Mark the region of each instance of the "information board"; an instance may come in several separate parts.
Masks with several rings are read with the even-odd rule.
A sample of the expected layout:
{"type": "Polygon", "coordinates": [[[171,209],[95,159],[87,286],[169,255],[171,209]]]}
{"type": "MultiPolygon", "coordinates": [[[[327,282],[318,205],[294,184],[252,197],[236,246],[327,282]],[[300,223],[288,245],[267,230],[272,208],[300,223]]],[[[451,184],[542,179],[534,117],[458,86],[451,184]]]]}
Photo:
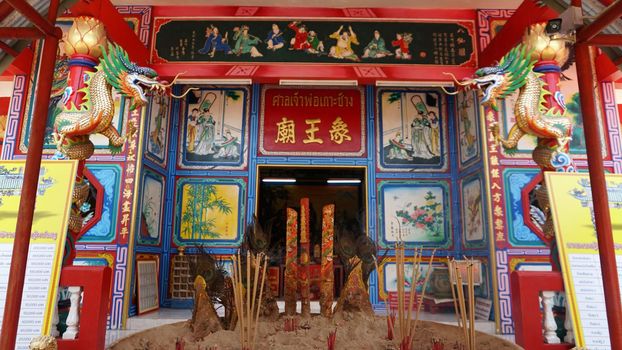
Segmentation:
{"type": "MultiPolygon", "coordinates": [[[[49,334],[54,304],[56,297],[71,205],[72,193],[76,175],[77,161],[42,161],[27,264],[15,349],[26,350],[31,340],[40,334],[49,334]]],[[[23,182],[23,173],[26,161],[0,161],[0,326],[3,318],[17,217],[23,182]]]]}
{"type": "MultiPolygon", "coordinates": [[[[559,249],[565,288],[574,326],[576,345],[593,350],[611,350],[606,312],[607,306],[605,302],[596,232],[593,223],[593,207],[589,174],[567,173],[551,173],[545,175],[554,222],[557,242],[559,249]]],[[[606,177],[619,279],[622,279],[622,175],[610,175],[606,177]]]]}

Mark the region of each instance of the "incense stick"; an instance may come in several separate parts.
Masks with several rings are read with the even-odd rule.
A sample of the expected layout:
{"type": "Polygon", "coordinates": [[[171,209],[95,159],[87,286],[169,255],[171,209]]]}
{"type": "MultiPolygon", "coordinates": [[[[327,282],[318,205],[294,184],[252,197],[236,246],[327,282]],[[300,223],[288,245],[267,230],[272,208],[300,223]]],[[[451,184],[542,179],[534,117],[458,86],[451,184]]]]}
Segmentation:
{"type": "Polygon", "coordinates": [[[421,307],[423,303],[423,298],[424,298],[427,287],[427,285],[431,275],[431,269],[436,249],[434,249],[432,253],[429,261],[428,266],[426,277],[424,280],[424,284],[423,284],[421,296],[418,303],[415,317],[416,317],[414,325],[411,331],[411,336],[414,340],[414,336],[417,325],[418,324],[421,307]]]}
{"type": "Polygon", "coordinates": [[[262,255],[264,261],[263,262],[263,270],[261,283],[260,287],[259,302],[258,300],[257,310],[255,318],[255,325],[254,332],[253,341],[252,345],[253,349],[256,342],[258,326],[258,321],[260,313],[264,287],[267,268],[268,258],[264,255],[262,255]]]}
{"type": "MultiPolygon", "coordinates": [[[[387,316],[386,314],[387,320],[387,324],[390,329],[392,335],[394,332],[394,328],[391,319],[390,312],[391,314],[391,309],[388,302],[386,297],[383,298],[385,305],[385,307],[387,311],[387,316]]],[[[373,257],[374,263],[378,277],[380,277],[379,272],[379,268],[376,256],[374,254],[373,257]]]]}

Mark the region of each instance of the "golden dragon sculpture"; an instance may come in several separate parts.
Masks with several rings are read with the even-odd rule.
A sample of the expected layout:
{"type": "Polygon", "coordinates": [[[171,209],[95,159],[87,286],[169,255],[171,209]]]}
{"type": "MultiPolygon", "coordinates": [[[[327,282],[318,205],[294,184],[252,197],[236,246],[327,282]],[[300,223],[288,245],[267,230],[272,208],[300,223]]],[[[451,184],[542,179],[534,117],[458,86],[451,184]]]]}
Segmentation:
{"type": "Polygon", "coordinates": [[[112,123],[115,113],[114,100],[112,94],[113,87],[131,101],[130,110],[145,105],[147,101],[145,89],[163,92],[174,83],[165,84],[156,80],[157,74],[153,69],[139,66],[131,62],[126,51],[116,44],[109,44],[107,49],[102,46],[102,56],[95,72],[87,73],[88,77],[81,92],[85,93],[84,102],[79,106],[72,106],[64,109],[56,118],[54,128],[54,140],[57,146],[57,158],[86,159],[92,155],[94,147],[88,136],[92,134],[100,134],[109,139],[109,146],[112,154],[119,153],[127,138],[132,135],[136,126],[129,124],[127,134],[122,136],[112,123]]]}
{"type": "Polygon", "coordinates": [[[574,169],[568,153],[568,143],[571,139],[572,131],[572,120],[570,115],[562,111],[546,107],[545,96],[552,94],[543,87],[543,81],[539,78],[540,74],[533,71],[536,60],[532,59],[532,53],[525,44],[519,44],[503,57],[498,65],[478,69],[475,73],[475,77],[459,81],[454,77],[455,82],[460,86],[469,88],[474,87],[481,90],[480,103],[498,112],[497,99],[504,99],[519,90],[518,97],[514,106],[514,115],[516,119],[516,124],[512,125],[506,138],[500,135],[498,126],[495,122],[491,131],[496,140],[501,144],[508,154],[514,154],[519,142],[525,135],[531,135],[537,137],[537,145],[533,152],[533,157],[537,164],[544,170],[552,170],[569,171],[569,167],[574,169]]]}

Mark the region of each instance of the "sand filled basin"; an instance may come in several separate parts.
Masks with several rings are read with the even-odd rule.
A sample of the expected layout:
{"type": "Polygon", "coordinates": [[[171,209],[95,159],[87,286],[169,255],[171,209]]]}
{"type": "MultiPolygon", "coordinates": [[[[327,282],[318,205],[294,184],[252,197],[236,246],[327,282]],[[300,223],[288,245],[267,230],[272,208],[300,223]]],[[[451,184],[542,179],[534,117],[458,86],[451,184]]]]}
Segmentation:
{"type": "MultiPolygon", "coordinates": [[[[296,331],[284,332],[285,318],[282,317],[275,321],[260,321],[256,345],[257,350],[306,350],[327,349],[327,337],[331,331],[337,330],[335,349],[378,350],[400,349],[393,341],[387,340],[387,327],[386,318],[378,316],[370,316],[360,313],[344,313],[342,317],[330,319],[319,316],[313,316],[306,321],[302,318],[298,322],[300,328],[296,331]]],[[[190,322],[186,321],[150,329],[120,340],[108,349],[113,350],[168,350],[175,349],[176,338],[183,338],[186,350],[203,349],[207,350],[216,345],[218,350],[240,350],[240,341],[237,331],[222,330],[211,334],[202,339],[195,340],[190,329],[190,322]]],[[[462,334],[460,328],[433,322],[419,321],[413,345],[414,350],[432,350],[432,339],[437,338],[443,341],[445,350],[452,350],[456,342],[462,342],[462,334]]],[[[476,349],[483,350],[523,349],[519,346],[494,336],[477,332],[476,337],[476,349]]]]}

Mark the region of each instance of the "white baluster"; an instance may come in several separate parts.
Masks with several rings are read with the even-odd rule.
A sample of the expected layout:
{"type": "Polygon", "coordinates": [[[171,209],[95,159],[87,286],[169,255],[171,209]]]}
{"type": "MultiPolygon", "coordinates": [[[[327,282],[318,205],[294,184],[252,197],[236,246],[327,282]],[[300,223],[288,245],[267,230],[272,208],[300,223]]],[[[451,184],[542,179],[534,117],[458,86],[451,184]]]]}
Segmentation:
{"type": "MultiPolygon", "coordinates": [[[[53,299],[53,315],[51,329],[50,334],[51,336],[56,338],[60,336],[60,334],[57,327],[59,322],[58,309],[58,303],[59,295],[60,291],[57,294],[56,298],[53,299]]],[[[62,287],[59,287],[60,290],[62,287]]]]}
{"type": "Polygon", "coordinates": [[[565,307],[566,305],[565,319],[564,326],[567,332],[564,338],[564,342],[571,344],[575,343],[574,333],[573,328],[572,315],[569,304],[568,305],[568,300],[569,299],[565,298],[565,307]]]}
{"type": "Polygon", "coordinates": [[[76,339],[78,334],[79,328],[79,313],[80,303],[81,287],[67,287],[70,294],[70,299],[71,303],[70,308],[66,322],[67,326],[67,329],[61,338],[65,339],[76,339]]]}
{"type": "Polygon", "coordinates": [[[556,333],[557,327],[552,310],[553,306],[553,299],[555,295],[555,291],[542,291],[543,318],[544,338],[545,343],[552,344],[556,344],[560,343],[560,340],[556,333]]]}

